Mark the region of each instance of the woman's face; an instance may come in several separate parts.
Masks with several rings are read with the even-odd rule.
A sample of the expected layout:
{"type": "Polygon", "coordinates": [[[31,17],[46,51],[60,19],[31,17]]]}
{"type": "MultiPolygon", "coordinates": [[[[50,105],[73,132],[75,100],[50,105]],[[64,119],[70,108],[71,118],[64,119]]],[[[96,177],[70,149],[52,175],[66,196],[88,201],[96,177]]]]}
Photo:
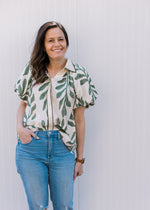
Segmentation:
{"type": "Polygon", "coordinates": [[[65,54],[67,49],[67,45],[65,37],[63,32],[60,28],[56,27],[58,28],[52,28],[47,31],[45,35],[44,45],[45,47],[46,52],[49,58],[49,59],[54,60],[54,59],[56,60],[61,59],[65,57],[65,54]]]}

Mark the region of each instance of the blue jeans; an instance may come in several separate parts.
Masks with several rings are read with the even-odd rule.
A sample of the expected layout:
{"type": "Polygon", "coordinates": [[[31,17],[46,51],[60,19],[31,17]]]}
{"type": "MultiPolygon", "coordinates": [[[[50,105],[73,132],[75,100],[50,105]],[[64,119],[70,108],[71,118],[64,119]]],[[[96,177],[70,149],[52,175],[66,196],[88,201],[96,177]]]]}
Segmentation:
{"type": "Polygon", "coordinates": [[[52,130],[54,131],[38,131],[34,132],[35,136],[29,143],[23,144],[19,138],[16,148],[16,161],[17,171],[20,175],[25,189],[29,206],[29,210],[42,210],[48,207],[49,194],[48,193],[48,185],[50,188],[50,196],[53,206],[53,210],[73,210],[73,189],[74,181],[73,179],[75,163],[75,155],[74,151],[71,152],[62,141],[59,131],[52,130]],[[35,139],[38,135],[39,139],[35,139]]]}

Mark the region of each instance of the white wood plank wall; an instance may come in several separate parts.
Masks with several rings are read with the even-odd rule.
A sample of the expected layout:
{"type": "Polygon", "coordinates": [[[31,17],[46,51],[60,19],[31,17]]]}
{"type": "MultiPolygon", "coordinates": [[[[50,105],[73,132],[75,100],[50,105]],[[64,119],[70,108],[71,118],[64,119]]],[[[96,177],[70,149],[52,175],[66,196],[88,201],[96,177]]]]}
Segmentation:
{"type": "Polygon", "coordinates": [[[86,67],[92,78],[99,92],[99,98],[95,106],[86,111],[86,133],[85,152],[86,162],[84,166],[84,175],[78,179],[75,184],[74,209],[79,210],[150,210],[150,165],[149,161],[150,157],[150,131],[149,127],[150,121],[150,96],[149,92],[150,88],[150,61],[149,57],[150,53],[150,2],[145,0],[35,0],[0,0],[0,96],[1,100],[0,105],[0,209],[7,210],[28,210],[24,190],[19,176],[16,172],[15,159],[16,133],[16,112],[19,104],[19,100],[13,92],[13,86],[15,82],[29,58],[33,45],[36,33],[41,24],[50,20],[60,21],[67,29],[70,39],[70,47],[68,51],[68,56],[76,62],[86,67]]]}

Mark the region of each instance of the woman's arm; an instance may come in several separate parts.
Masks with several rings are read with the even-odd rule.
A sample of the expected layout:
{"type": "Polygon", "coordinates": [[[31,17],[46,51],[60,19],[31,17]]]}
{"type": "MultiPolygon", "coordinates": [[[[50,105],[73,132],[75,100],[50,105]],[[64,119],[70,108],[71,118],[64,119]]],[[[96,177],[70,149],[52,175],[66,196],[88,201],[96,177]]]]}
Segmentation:
{"type": "Polygon", "coordinates": [[[21,101],[21,102],[18,109],[17,114],[17,133],[19,129],[25,126],[23,124],[24,115],[26,107],[27,104],[25,102],[21,101]]]}
{"type": "Polygon", "coordinates": [[[21,102],[18,109],[17,114],[17,132],[21,141],[23,142],[21,143],[27,143],[31,141],[32,137],[33,135],[33,137],[35,136],[34,132],[24,127],[23,121],[24,117],[24,115],[26,107],[26,103],[22,101],[21,102]]]}
{"type": "MultiPolygon", "coordinates": [[[[85,120],[84,113],[85,107],[78,107],[80,108],[76,108],[74,112],[76,128],[76,133],[77,149],[77,158],[79,159],[83,159],[84,142],[85,134],[85,120]]],[[[83,171],[83,167],[81,163],[80,162],[76,162],[74,176],[74,181],[76,178],[76,176],[78,176],[82,175],[83,171]]]]}

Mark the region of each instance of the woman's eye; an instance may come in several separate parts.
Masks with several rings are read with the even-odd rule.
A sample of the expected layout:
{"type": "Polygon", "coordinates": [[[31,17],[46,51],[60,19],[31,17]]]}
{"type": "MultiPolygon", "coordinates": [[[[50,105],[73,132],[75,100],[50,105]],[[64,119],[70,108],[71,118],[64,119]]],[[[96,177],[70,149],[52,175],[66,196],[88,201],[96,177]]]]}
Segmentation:
{"type": "Polygon", "coordinates": [[[49,42],[52,42],[54,40],[49,40],[49,42]]]}
{"type": "Polygon", "coordinates": [[[59,39],[59,41],[63,41],[65,39],[61,38],[63,39],[59,39]]]}

